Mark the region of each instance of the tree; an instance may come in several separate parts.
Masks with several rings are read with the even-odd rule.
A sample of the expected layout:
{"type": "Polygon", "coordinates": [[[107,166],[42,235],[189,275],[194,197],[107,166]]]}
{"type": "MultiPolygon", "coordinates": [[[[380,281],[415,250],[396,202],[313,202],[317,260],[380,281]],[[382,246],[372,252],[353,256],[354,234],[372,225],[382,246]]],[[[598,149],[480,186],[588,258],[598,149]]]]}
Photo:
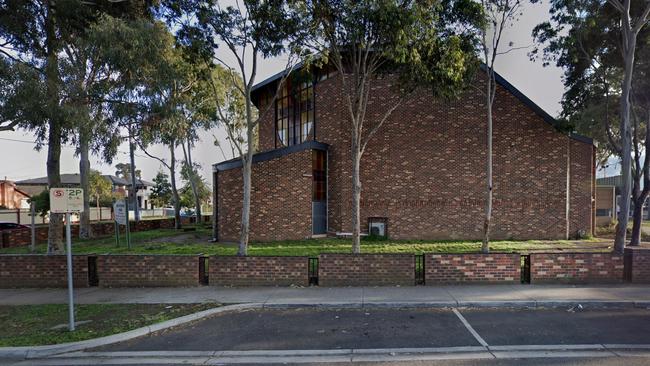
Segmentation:
{"type": "MultiPolygon", "coordinates": [[[[187,209],[191,209],[196,207],[195,205],[194,188],[190,183],[189,179],[184,178],[186,183],[180,190],[180,200],[181,206],[187,209]]],[[[201,205],[207,203],[211,196],[211,192],[207,185],[202,177],[200,177],[196,184],[196,190],[199,196],[199,202],[201,205]]],[[[200,216],[197,215],[197,220],[200,220],[200,216]]],[[[197,214],[195,210],[193,214],[197,214]]]]}
{"type": "Polygon", "coordinates": [[[504,51],[500,49],[503,33],[506,28],[512,25],[521,10],[521,4],[519,0],[480,0],[485,16],[485,24],[480,28],[481,46],[481,52],[487,80],[485,87],[487,130],[487,165],[486,170],[487,184],[485,218],[483,228],[482,253],[489,253],[489,242],[493,200],[493,106],[496,95],[496,76],[494,68],[498,55],[513,50],[504,51]]]}
{"type": "Polygon", "coordinates": [[[620,155],[622,163],[621,171],[623,183],[618,221],[615,240],[615,251],[622,252],[625,246],[631,194],[634,200],[643,198],[644,194],[636,189],[633,195],[632,185],[639,186],[638,180],[645,169],[639,161],[641,155],[637,152],[640,142],[638,138],[643,132],[638,126],[631,126],[630,119],[632,86],[638,37],[650,18],[650,2],[637,2],[612,0],[587,2],[574,2],[563,0],[553,0],[551,10],[551,22],[542,23],[535,28],[534,34],[539,43],[545,44],[544,54],[560,66],[565,68],[565,85],[570,87],[564,98],[570,100],[577,96],[577,100],[586,93],[579,90],[593,90],[593,86],[599,83],[605,95],[605,105],[608,112],[610,94],[618,94],[619,108],[618,142],[614,136],[614,129],[610,127],[609,113],[605,113],[603,120],[604,130],[611,148],[620,155]],[[637,158],[635,162],[635,179],[632,168],[633,151],[637,158]],[[559,31],[559,29],[568,29],[568,33],[559,31]]]}
{"type": "Polygon", "coordinates": [[[258,69],[258,57],[266,58],[280,55],[284,51],[288,52],[287,57],[288,61],[285,67],[285,77],[297,61],[292,48],[286,47],[289,41],[301,34],[298,20],[286,1],[278,0],[267,1],[245,0],[235,6],[222,7],[216,0],[204,1],[188,0],[180,2],[171,2],[169,18],[182,23],[178,35],[182,42],[197,52],[209,62],[215,60],[225,67],[231,75],[232,85],[239,91],[245,102],[245,137],[235,140],[230,136],[242,161],[243,189],[241,222],[238,255],[246,255],[249,241],[252,158],[256,151],[255,137],[260,115],[268,112],[269,108],[258,114],[253,105],[251,92],[256,80],[258,69]],[[224,47],[236,62],[234,67],[222,59],[216,52],[218,47],[224,47]]]}
{"type": "Polygon", "coordinates": [[[337,71],[347,116],[351,143],[352,201],[352,213],[353,253],[360,253],[360,204],[362,188],[360,178],[361,160],[368,144],[384,123],[418,87],[425,87],[437,97],[453,97],[462,92],[477,65],[475,35],[469,30],[480,22],[480,5],[470,1],[446,1],[442,3],[431,1],[321,1],[305,1],[303,16],[309,20],[310,37],[305,38],[303,45],[313,57],[314,62],[332,67],[337,71]],[[396,78],[395,95],[389,100],[382,101],[384,109],[374,121],[368,118],[366,113],[371,94],[372,83],[381,78],[396,78]]]}
{"type": "Polygon", "coordinates": [[[102,176],[100,172],[95,170],[91,170],[89,176],[89,197],[94,200],[96,205],[97,209],[100,209],[100,202],[104,202],[111,199],[112,192],[113,188],[111,182],[102,176]]]}
{"type": "Polygon", "coordinates": [[[28,201],[30,204],[34,202],[35,208],[35,212],[37,213],[42,217],[46,217],[49,213],[50,207],[49,190],[45,190],[40,193],[32,196],[28,201]]]}
{"type": "MultiPolygon", "coordinates": [[[[115,165],[116,172],[115,170],[115,175],[120,178],[126,179],[130,181],[131,179],[131,164],[129,163],[119,163],[115,165]]],[[[141,179],[141,170],[137,169],[136,168],[135,173],[137,179],[141,179]]]]}
{"type": "Polygon", "coordinates": [[[172,197],[171,189],[171,185],[168,179],[168,175],[161,170],[159,170],[157,174],[153,180],[154,185],[149,196],[151,201],[155,206],[160,207],[166,207],[170,204],[172,197]]]}
{"type": "MultiPolygon", "coordinates": [[[[47,174],[49,187],[60,187],[60,154],[64,131],[67,127],[61,102],[61,84],[59,59],[62,45],[70,34],[69,30],[83,25],[84,21],[83,15],[85,7],[73,0],[57,2],[55,17],[54,1],[33,1],[13,1],[0,3],[0,54],[3,60],[34,70],[30,77],[38,79],[43,91],[43,99],[29,101],[33,104],[40,105],[38,109],[44,112],[42,119],[25,121],[25,127],[36,131],[38,143],[37,148],[47,143],[47,174]]],[[[48,254],[62,253],[62,214],[50,214],[48,240],[48,254]]],[[[14,121],[3,121],[3,125],[14,128],[14,121]]]]}
{"type": "Polygon", "coordinates": [[[624,77],[621,83],[620,122],[620,128],[622,139],[622,181],[623,185],[621,194],[623,198],[621,204],[616,231],[614,246],[618,252],[622,253],[625,247],[627,228],[629,217],[629,199],[632,190],[631,181],[632,164],[631,163],[632,141],[630,121],[630,93],[632,85],[632,77],[634,70],[637,36],[650,19],[650,1],[646,1],[645,7],[638,15],[635,20],[631,15],[631,0],[626,0],[622,3],[618,0],[609,0],[610,4],[620,13],[621,21],[622,58],[624,63],[624,77]]]}

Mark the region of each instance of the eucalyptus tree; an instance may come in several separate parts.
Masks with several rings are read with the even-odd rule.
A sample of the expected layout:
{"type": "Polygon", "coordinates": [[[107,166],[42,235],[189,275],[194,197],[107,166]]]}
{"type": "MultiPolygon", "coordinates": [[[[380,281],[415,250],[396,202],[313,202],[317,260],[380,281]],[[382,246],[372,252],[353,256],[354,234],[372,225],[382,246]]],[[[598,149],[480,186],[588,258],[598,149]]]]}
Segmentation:
{"type": "Polygon", "coordinates": [[[224,66],[231,76],[232,86],[236,88],[245,102],[245,134],[231,141],[236,146],[242,162],[243,189],[241,222],[238,255],[247,255],[250,223],[250,207],[252,180],[252,164],[253,156],[256,152],[256,132],[260,119],[270,108],[260,112],[256,111],[251,98],[251,93],[257,79],[259,58],[268,58],[283,54],[287,59],[283,80],[293,68],[298,58],[289,44],[302,33],[303,29],[299,28],[299,20],[287,1],[281,0],[247,0],[237,1],[234,6],[223,6],[216,0],[185,0],[167,2],[167,18],[178,24],[180,40],[194,50],[209,63],[216,62],[224,66]],[[216,51],[220,48],[225,49],[228,56],[235,60],[229,63],[216,51]]]}
{"type": "Polygon", "coordinates": [[[372,138],[392,114],[420,87],[428,89],[435,97],[454,97],[464,90],[477,66],[477,39],[473,30],[481,24],[481,6],[473,1],[434,1],[350,0],[328,1],[314,0],[299,2],[302,13],[312,31],[302,44],[315,63],[328,64],[338,72],[351,141],[352,203],[352,213],[353,253],[360,253],[360,204],[362,189],[360,176],[362,156],[372,138]],[[367,118],[367,108],[371,95],[372,82],[384,77],[395,77],[397,81],[393,97],[383,101],[384,111],[375,119],[367,118]]]}
{"type": "MultiPolygon", "coordinates": [[[[585,91],[594,91],[596,84],[601,91],[600,98],[604,99],[606,112],[601,118],[603,131],[612,151],[619,155],[622,163],[621,172],[623,184],[615,240],[615,249],[621,253],[625,247],[631,195],[641,199],[644,193],[634,194],[633,186],[640,186],[638,182],[644,170],[639,162],[640,156],[636,151],[639,147],[640,140],[632,135],[643,135],[642,130],[632,125],[630,121],[633,86],[635,71],[638,61],[634,56],[640,47],[647,47],[648,22],[650,21],[650,1],[620,1],[616,0],[584,1],[552,0],[551,5],[551,20],[538,25],[534,30],[533,34],[541,46],[532,53],[535,57],[541,48],[545,59],[545,63],[554,62],[565,69],[565,85],[567,89],[564,98],[565,113],[571,113],[567,107],[580,108],[579,101],[586,95],[585,91]],[[610,95],[619,105],[618,112],[619,128],[613,128],[610,123],[609,104],[610,95]],[[634,175],[632,163],[633,154],[639,158],[635,160],[634,175]],[[640,38],[645,41],[637,42],[640,38]]],[[[632,243],[636,242],[633,236],[632,243]]]]}
{"type": "Polygon", "coordinates": [[[486,174],[487,186],[485,216],[483,228],[482,253],[488,253],[493,203],[493,106],[496,96],[496,73],[494,69],[498,55],[514,50],[511,44],[504,47],[503,42],[503,31],[511,27],[521,13],[522,9],[522,4],[520,0],[480,0],[485,17],[484,22],[480,28],[480,52],[486,75],[486,80],[484,96],[486,100],[486,128],[487,154],[486,174]]]}

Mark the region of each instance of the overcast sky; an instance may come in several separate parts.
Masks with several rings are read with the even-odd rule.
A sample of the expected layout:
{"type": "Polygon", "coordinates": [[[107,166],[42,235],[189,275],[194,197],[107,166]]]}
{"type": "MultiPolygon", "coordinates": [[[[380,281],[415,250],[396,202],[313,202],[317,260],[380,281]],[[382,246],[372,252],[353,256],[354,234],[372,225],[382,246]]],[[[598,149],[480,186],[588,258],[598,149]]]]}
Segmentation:
{"type": "MultiPolygon", "coordinates": [[[[527,55],[528,50],[517,50],[501,56],[497,59],[496,70],[511,83],[550,114],[556,116],[559,111],[559,102],[563,94],[562,71],[553,66],[542,67],[541,62],[530,62],[527,55]]],[[[0,132],[0,179],[20,180],[30,178],[46,176],[46,149],[39,152],[34,150],[34,135],[24,131],[0,132]],[[13,142],[6,139],[19,140],[13,142]]],[[[512,29],[507,30],[504,45],[512,41],[516,47],[532,45],[531,29],[537,24],[548,19],[548,2],[534,5],[525,2],[524,14],[512,29]]],[[[211,165],[224,159],[219,150],[213,143],[213,135],[223,139],[223,132],[216,130],[204,133],[201,140],[197,145],[193,156],[202,166],[202,173],[211,184],[210,174],[211,165]]],[[[136,167],[142,170],[142,178],[151,181],[161,167],[159,162],[146,156],[142,152],[136,151],[136,167]]],[[[114,164],[129,161],[127,143],[120,147],[120,152],[111,165],[100,161],[96,158],[91,158],[91,166],[105,174],[114,174],[114,164]]],[[[78,173],[78,160],[73,154],[75,150],[71,147],[67,146],[62,149],[61,164],[61,173],[78,173]]],[[[260,60],[258,82],[277,72],[283,67],[285,60],[281,59],[260,60]]],[[[161,146],[155,146],[148,152],[167,159],[169,152],[161,146]]]]}

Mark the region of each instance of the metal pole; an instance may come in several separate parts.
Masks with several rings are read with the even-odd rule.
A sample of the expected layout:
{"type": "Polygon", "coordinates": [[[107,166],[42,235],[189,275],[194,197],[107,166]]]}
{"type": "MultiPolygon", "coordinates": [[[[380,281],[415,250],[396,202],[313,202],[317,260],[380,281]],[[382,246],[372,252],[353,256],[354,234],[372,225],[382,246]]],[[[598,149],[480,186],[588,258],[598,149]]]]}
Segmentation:
{"type": "Polygon", "coordinates": [[[30,252],[34,253],[36,251],[36,247],[35,226],[35,205],[34,201],[30,201],[31,221],[31,243],[30,252]]]}
{"type": "Polygon", "coordinates": [[[126,231],[127,247],[129,251],[131,248],[130,226],[129,217],[129,207],[128,203],[129,201],[127,198],[125,201],[126,221],[126,231]]]}
{"type": "Polygon", "coordinates": [[[67,266],[68,288],[69,317],[69,330],[74,332],[75,328],[74,311],[73,288],[72,256],[71,239],[71,227],[70,222],[71,220],[69,211],[66,214],[66,246],[67,266]]]}

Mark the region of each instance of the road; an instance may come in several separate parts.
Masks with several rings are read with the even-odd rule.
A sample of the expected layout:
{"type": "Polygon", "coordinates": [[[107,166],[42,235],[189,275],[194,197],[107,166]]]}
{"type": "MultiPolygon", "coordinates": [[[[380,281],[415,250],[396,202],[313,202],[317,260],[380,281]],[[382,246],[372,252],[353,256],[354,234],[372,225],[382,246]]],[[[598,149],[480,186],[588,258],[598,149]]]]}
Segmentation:
{"type": "Polygon", "coordinates": [[[249,310],[226,313],[181,327],[128,341],[68,355],[16,364],[62,365],[83,364],[257,364],[268,363],[325,364],[438,365],[452,366],[479,365],[650,365],[650,309],[595,309],[591,310],[569,309],[388,309],[382,308],[338,309],[301,308],[249,310]]]}

